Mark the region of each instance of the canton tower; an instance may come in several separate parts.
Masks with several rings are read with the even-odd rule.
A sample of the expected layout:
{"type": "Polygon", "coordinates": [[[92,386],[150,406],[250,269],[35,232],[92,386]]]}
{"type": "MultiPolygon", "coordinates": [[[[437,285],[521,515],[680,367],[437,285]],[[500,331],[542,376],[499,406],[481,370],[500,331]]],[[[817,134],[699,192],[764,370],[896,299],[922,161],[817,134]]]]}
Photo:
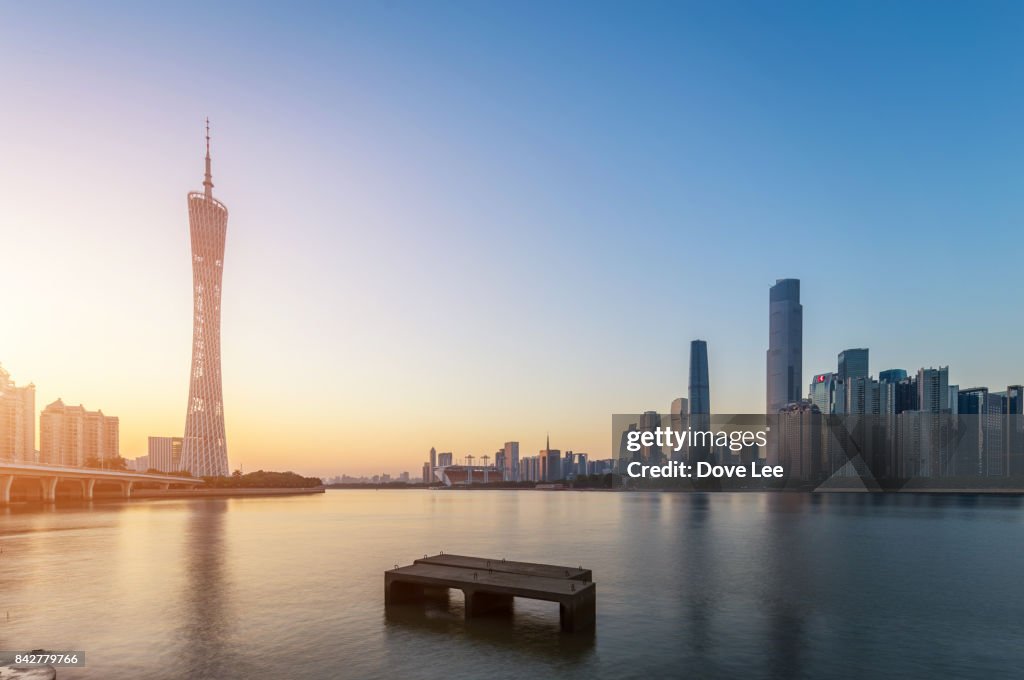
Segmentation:
{"type": "Polygon", "coordinates": [[[223,409],[220,336],[222,272],[228,214],[227,208],[212,196],[212,187],[209,124],[206,120],[206,146],[204,192],[190,192],[187,197],[191,240],[194,304],[192,354],[188,403],[182,454],[182,467],[196,476],[225,476],[229,474],[223,409]]]}

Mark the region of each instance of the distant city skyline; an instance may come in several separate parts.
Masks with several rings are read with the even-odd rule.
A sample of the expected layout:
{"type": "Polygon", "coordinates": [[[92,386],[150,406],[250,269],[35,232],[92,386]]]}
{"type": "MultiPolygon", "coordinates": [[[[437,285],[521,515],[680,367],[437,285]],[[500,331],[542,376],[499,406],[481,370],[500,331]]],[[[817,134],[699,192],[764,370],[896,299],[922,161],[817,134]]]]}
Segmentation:
{"type": "Polygon", "coordinates": [[[548,430],[567,448],[608,456],[608,414],[668,408],[687,393],[689,340],[706,339],[715,413],[762,412],[767,389],[765,287],[780,277],[800,278],[803,313],[802,394],[812,374],[836,371],[836,352],[865,346],[880,369],[949,366],[951,383],[999,390],[1024,380],[1018,340],[1024,332],[1015,288],[973,274],[979,270],[1012,279],[1024,247],[1019,191],[1024,93],[1014,86],[1024,60],[1016,30],[1024,9],[1013,5],[959,6],[907,2],[881,11],[870,6],[684,4],[649,13],[629,7],[412,5],[313,8],[301,13],[265,8],[240,16],[227,8],[180,5],[141,15],[100,6],[20,7],[0,21],[0,56],[20,67],[0,74],[12,106],[0,110],[0,139],[9,161],[0,165],[0,219],[10,294],[4,297],[0,361],[19,385],[36,385],[35,404],[87,404],[120,417],[121,456],[145,456],[149,437],[182,433],[191,333],[190,259],[180,195],[195,185],[195,150],[205,114],[217,123],[218,175],[232,190],[231,265],[224,271],[223,375],[231,469],[292,469],[299,473],[417,471],[430,446],[490,456],[506,441],[519,441],[523,455],[541,450],[548,430]]]}

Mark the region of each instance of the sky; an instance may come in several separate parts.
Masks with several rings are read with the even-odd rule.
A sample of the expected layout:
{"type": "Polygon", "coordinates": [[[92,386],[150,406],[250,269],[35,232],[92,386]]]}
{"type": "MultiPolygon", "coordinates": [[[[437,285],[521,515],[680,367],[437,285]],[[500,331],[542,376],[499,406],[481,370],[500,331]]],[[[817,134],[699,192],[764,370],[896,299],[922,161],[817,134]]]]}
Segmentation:
{"type": "Polygon", "coordinates": [[[869,346],[872,370],[950,365],[950,383],[997,388],[1024,381],[1020,295],[1024,164],[1024,5],[1010,2],[807,2],[483,3],[445,2],[218,4],[3,3],[0,13],[0,248],[4,284],[0,307],[0,362],[19,384],[35,383],[38,409],[58,398],[120,417],[122,456],[144,455],[147,435],[180,435],[184,428],[191,344],[191,282],[186,193],[202,187],[204,117],[211,118],[215,196],[230,208],[223,288],[222,351],[230,466],[325,475],[418,472],[429,448],[479,456],[517,439],[525,456],[545,445],[611,456],[611,414],[661,410],[686,391],[690,339],[708,341],[713,412],[764,412],[769,287],[778,277],[802,280],[805,385],[814,373],[833,370],[840,349],[869,346]]]}

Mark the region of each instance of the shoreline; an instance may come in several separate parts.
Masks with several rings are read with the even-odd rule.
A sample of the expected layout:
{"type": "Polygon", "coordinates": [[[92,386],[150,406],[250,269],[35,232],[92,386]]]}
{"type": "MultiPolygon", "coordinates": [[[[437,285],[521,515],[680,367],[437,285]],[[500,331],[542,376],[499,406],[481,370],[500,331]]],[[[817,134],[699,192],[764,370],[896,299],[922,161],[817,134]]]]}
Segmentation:
{"type": "Polygon", "coordinates": [[[195,489],[138,489],[133,491],[131,500],[198,498],[251,497],[308,495],[325,493],[325,487],[314,487],[312,488],[217,488],[195,489]]]}
{"type": "Polygon", "coordinates": [[[409,490],[426,490],[452,492],[473,491],[522,491],[531,492],[538,491],[547,493],[574,492],[620,493],[631,492],[654,493],[749,493],[860,494],[898,495],[904,494],[969,495],[1024,495],[1024,489],[998,488],[960,489],[954,488],[906,488],[895,490],[880,489],[876,490],[849,488],[795,489],[767,489],[745,488],[705,489],[694,488],[688,489],[658,488],[575,488],[552,489],[493,487],[478,486],[468,487],[427,487],[411,485],[407,488],[396,486],[354,486],[329,486],[325,489],[341,491],[366,490],[409,490]]]}

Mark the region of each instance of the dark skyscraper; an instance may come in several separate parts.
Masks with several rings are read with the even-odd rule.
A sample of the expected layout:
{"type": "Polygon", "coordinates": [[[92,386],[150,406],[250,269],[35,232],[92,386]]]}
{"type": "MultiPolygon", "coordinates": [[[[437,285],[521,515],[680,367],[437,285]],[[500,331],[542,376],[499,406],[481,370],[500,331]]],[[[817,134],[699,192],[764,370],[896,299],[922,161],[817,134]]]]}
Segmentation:
{"type": "Polygon", "coordinates": [[[908,378],[907,371],[903,369],[887,369],[879,372],[878,382],[879,398],[879,413],[883,415],[893,415],[902,412],[904,404],[902,398],[900,384],[908,378]]]}
{"type": "Polygon", "coordinates": [[[908,376],[897,383],[895,387],[895,413],[902,413],[906,411],[917,411],[919,407],[918,397],[917,380],[917,376],[908,376]]]}
{"type": "Polygon", "coordinates": [[[557,481],[562,479],[561,450],[550,450],[550,436],[546,437],[546,448],[540,452],[541,476],[542,481],[557,481]]]}
{"type": "Polygon", "coordinates": [[[798,279],[779,279],[770,290],[769,347],[767,354],[767,386],[766,407],[769,414],[777,413],[788,404],[800,402],[802,385],[802,306],[800,302],[800,283],[798,279]]]}
{"type": "Polygon", "coordinates": [[[963,436],[957,446],[956,473],[963,475],[1000,476],[1006,474],[1005,453],[1003,438],[1003,424],[1006,407],[1004,395],[991,393],[984,387],[961,390],[958,393],[958,412],[962,417],[958,423],[963,436]]]}
{"type": "MultiPolygon", "coordinates": [[[[690,354],[689,389],[690,426],[696,431],[710,431],[710,405],[707,343],[702,340],[692,340],[690,354]]],[[[690,462],[710,461],[711,457],[710,445],[703,443],[698,445],[690,445],[688,454],[690,462]]]]}
{"type": "Polygon", "coordinates": [[[932,368],[923,368],[919,369],[916,383],[918,392],[917,407],[921,411],[935,414],[945,412],[951,409],[949,396],[948,367],[932,368]]]}
{"type": "Polygon", "coordinates": [[[692,340],[690,350],[689,385],[689,406],[691,415],[697,415],[710,414],[709,379],[707,345],[705,340],[692,340]]]}
{"type": "Polygon", "coordinates": [[[838,354],[838,377],[840,381],[846,382],[851,378],[867,378],[869,375],[869,350],[865,348],[846,349],[838,354]]]}
{"type": "Polygon", "coordinates": [[[193,280],[194,324],[189,394],[182,454],[182,467],[196,476],[225,476],[229,474],[223,406],[220,345],[221,289],[228,209],[212,196],[212,183],[209,128],[207,121],[204,191],[188,193],[188,208],[191,238],[193,280]]]}
{"type": "Polygon", "coordinates": [[[880,383],[897,383],[907,378],[908,376],[906,369],[887,369],[879,372],[878,379],[880,383]]]}

